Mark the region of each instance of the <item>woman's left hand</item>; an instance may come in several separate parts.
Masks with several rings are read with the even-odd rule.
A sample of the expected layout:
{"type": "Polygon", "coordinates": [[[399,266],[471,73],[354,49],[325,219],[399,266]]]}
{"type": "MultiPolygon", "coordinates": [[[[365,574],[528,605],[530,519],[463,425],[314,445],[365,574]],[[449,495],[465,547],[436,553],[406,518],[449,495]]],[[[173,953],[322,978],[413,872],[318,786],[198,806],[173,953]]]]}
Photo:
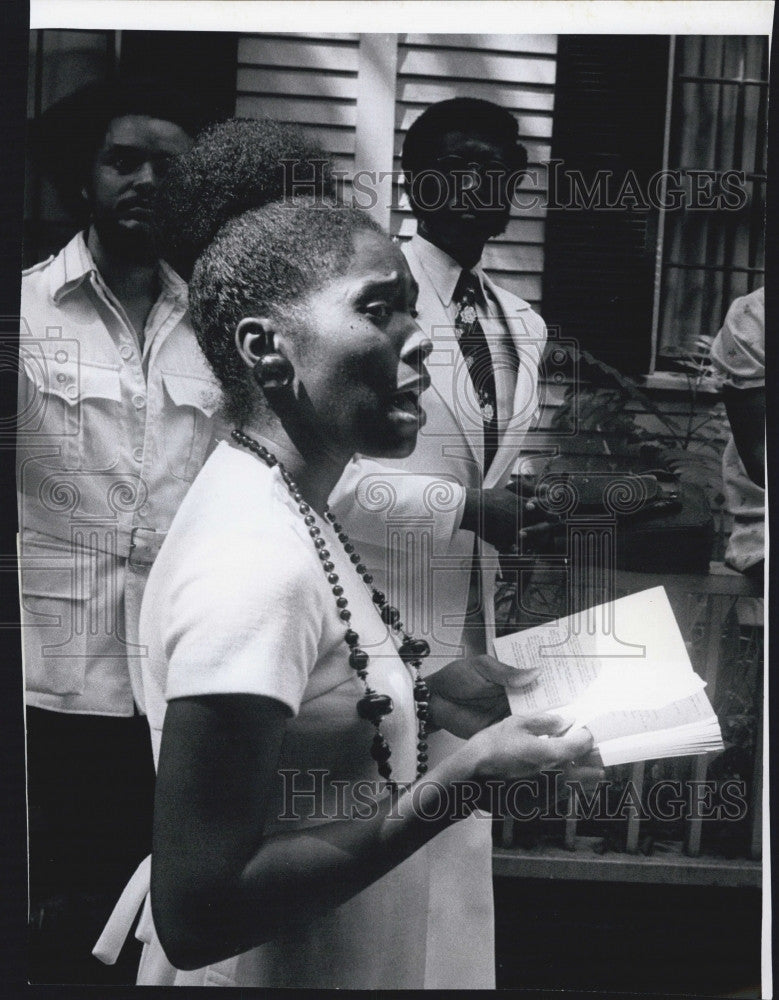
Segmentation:
{"type": "Polygon", "coordinates": [[[485,654],[456,660],[426,678],[431,694],[429,708],[430,722],[464,739],[511,714],[504,686],[510,678],[513,687],[533,683],[539,672],[535,669],[521,670],[502,663],[493,657],[485,654]]]}

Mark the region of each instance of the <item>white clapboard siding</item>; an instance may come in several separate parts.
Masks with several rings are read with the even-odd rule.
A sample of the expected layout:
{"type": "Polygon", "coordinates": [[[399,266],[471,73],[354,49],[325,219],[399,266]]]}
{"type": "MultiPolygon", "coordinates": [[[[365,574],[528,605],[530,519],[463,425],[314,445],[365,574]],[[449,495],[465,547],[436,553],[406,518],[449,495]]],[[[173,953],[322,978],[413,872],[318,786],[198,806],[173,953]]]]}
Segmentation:
{"type": "MultiPolygon", "coordinates": [[[[397,67],[382,84],[385,89],[374,96],[378,106],[394,108],[395,131],[392,149],[372,155],[363,138],[362,169],[394,172],[394,177],[373,187],[385,210],[380,220],[403,239],[412,236],[416,226],[402,193],[400,155],[407,128],[429,104],[456,96],[470,96],[489,100],[509,110],[518,119],[520,139],[527,148],[530,168],[539,167],[550,159],[554,104],[557,40],[555,35],[511,35],[398,34],[397,38],[397,67]]],[[[270,117],[297,124],[332,157],[341,176],[341,193],[367,208],[359,173],[352,188],[359,123],[358,98],[360,82],[371,78],[359,62],[371,48],[360,45],[360,34],[298,34],[245,35],[239,38],[236,113],[248,117],[270,117]]],[[[516,212],[504,234],[489,243],[484,256],[485,268],[501,285],[539,307],[544,259],[545,192],[544,171],[539,169],[539,183],[524,182],[525,203],[534,195],[541,203],[516,212]]]]}
{"type": "MultiPolygon", "coordinates": [[[[468,96],[491,100],[516,113],[527,112],[546,112],[550,114],[553,110],[554,98],[552,90],[546,86],[537,88],[526,86],[520,90],[513,84],[503,84],[499,81],[488,81],[468,80],[468,96]]],[[[447,80],[428,80],[417,77],[404,77],[399,82],[397,98],[407,104],[419,105],[420,109],[432,103],[447,99],[452,96],[452,83],[447,80]]]]}
{"type": "Polygon", "coordinates": [[[529,303],[535,310],[540,312],[542,296],[542,276],[538,274],[532,274],[524,273],[518,269],[523,265],[521,259],[518,254],[515,259],[517,269],[511,273],[489,271],[490,276],[503,288],[529,303]]]}
{"type": "MultiPolygon", "coordinates": [[[[517,258],[521,263],[523,272],[540,275],[543,271],[543,247],[538,245],[512,244],[512,253],[516,253],[517,258]]],[[[516,261],[512,259],[509,267],[501,244],[491,241],[485,248],[482,263],[487,271],[511,273],[515,270],[516,261]]]]}
{"type": "Polygon", "coordinates": [[[296,96],[307,98],[343,100],[356,100],[356,74],[352,72],[317,74],[314,92],[310,73],[301,73],[300,68],[285,69],[277,68],[270,69],[251,66],[239,66],[237,74],[237,90],[239,94],[251,95],[256,94],[287,97],[296,96]]]}
{"type": "Polygon", "coordinates": [[[404,76],[443,77],[459,82],[473,79],[479,81],[497,80],[503,83],[530,84],[540,86],[553,86],[555,79],[555,56],[526,57],[512,53],[499,54],[481,50],[472,43],[475,39],[478,43],[478,36],[463,36],[463,47],[459,49],[441,49],[433,45],[427,46],[401,45],[399,70],[404,76]]]}
{"type": "Polygon", "coordinates": [[[247,102],[245,98],[241,98],[241,104],[246,110],[256,102],[258,109],[266,116],[281,121],[324,126],[334,126],[353,130],[356,123],[356,109],[354,101],[318,97],[313,95],[288,97],[264,94],[257,100],[253,97],[251,102],[247,102]]]}
{"type": "Polygon", "coordinates": [[[437,47],[443,49],[450,48],[461,49],[470,45],[473,39],[477,39],[476,49],[483,52],[492,51],[501,54],[507,53],[555,56],[557,49],[557,36],[536,34],[482,34],[475,36],[468,34],[419,34],[409,33],[400,36],[400,42],[408,45],[437,47]]]}
{"type": "Polygon", "coordinates": [[[305,69],[325,73],[352,71],[357,73],[359,36],[340,37],[328,36],[263,34],[239,37],[238,66],[274,66],[305,69]]]}
{"type": "MultiPolygon", "coordinates": [[[[557,40],[555,35],[433,35],[409,34],[400,36],[396,96],[395,168],[400,174],[400,154],[407,128],[430,103],[460,95],[488,100],[509,110],[518,120],[519,135],[528,152],[529,168],[539,167],[551,158],[557,40]]],[[[486,270],[498,283],[537,307],[541,304],[546,184],[544,170],[538,169],[538,182],[524,181],[523,203],[541,202],[516,212],[504,234],[488,243],[482,260],[486,270]]],[[[414,223],[405,198],[398,188],[391,228],[403,238],[414,233],[414,223]]]]}
{"type": "Polygon", "coordinates": [[[351,177],[354,166],[359,34],[297,35],[281,34],[241,35],[238,46],[236,114],[243,117],[267,117],[300,125],[305,133],[333,157],[336,169],[351,177]]]}

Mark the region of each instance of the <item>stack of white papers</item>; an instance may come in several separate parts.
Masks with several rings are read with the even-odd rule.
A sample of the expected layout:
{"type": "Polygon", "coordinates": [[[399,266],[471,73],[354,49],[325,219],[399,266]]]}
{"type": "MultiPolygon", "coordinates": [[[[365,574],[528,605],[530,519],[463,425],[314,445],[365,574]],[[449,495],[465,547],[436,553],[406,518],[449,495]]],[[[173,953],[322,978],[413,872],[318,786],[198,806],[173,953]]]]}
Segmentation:
{"type": "Polygon", "coordinates": [[[537,679],[528,686],[508,686],[507,691],[512,713],[525,714],[553,711],[575,727],[588,727],[605,766],[657,758],[689,755],[723,750],[720,726],[704,689],[706,683],[695,673],[664,588],[656,587],[552,622],[494,640],[495,656],[503,662],[522,668],[535,667],[541,671],[537,679]]]}

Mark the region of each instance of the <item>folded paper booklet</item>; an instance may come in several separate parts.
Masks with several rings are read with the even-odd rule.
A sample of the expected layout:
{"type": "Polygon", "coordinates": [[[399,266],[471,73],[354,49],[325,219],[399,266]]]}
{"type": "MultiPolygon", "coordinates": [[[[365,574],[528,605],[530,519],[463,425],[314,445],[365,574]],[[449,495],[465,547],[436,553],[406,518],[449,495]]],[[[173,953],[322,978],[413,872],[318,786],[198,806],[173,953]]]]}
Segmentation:
{"type": "Polygon", "coordinates": [[[705,692],[705,682],[693,670],[689,656],[664,588],[656,587],[535,627],[494,640],[495,657],[517,667],[541,669],[538,678],[529,685],[506,687],[512,713],[525,714],[549,711],[563,716],[571,725],[588,727],[605,766],[657,758],[688,755],[723,750],[720,725],[705,692]]]}

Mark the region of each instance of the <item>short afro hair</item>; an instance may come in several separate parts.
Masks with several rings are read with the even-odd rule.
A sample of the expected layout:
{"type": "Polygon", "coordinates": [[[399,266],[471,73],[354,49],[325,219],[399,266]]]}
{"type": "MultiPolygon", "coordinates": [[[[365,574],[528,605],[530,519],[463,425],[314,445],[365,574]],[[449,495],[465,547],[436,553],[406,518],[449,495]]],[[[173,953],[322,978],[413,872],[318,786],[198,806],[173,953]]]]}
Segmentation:
{"type": "Polygon", "coordinates": [[[250,210],[227,222],[197,260],[189,286],[191,314],[199,344],[223,389],[225,414],[240,426],[251,416],[258,406],[257,387],[235,348],[234,333],[240,320],[249,316],[265,316],[281,324],[304,319],[304,314],[295,312],[306,297],[333,278],[346,273],[355,253],[354,236],[363,231],[386,235],[379,225],[359,209],[323,205],[318,199],[297,199],[250,210]]]}
{"type": "Polygon", "coordinates": [[[328,157],[319,147],[309,141],[299,128],[267,119],[239,119],[235,118],[215,125],[202,133],[189,153],[173,163],[158,193],[155,226],[158,252],[185,280],[189,280],[195,261],[213,239],[221,226],[231,218],[285,197],[304,195],[325,200],[333,197],[333,184],[328,157]]]}
{"type": "Polygon", "coordinates": [[[415,120],[407,131],[403,145],[401,162],[405,181],[405,187],[414,208],[412,193],[414,176],[424,171],[435,169],[435,162],[440,153],[441,142],[448,133],[455,131],[487,137],[500,145],[505,152],[511,173],[521,172],[527,167],[527,151],[518,139],[518,124],[513,115],[502,107],[485,100],[466,97],[457,97],[436,103],[430,106],[415,120]]]}
{"type": "Polygon", "coordinates": [[[68,95],[49,107],[31,129],[30,137],[31,147],[43,173],[50,178],[65,210],[81,225],[87,222],[87,206],[81,193],[89,179],[96,154],[101,145],[111,120],[128,115],[142,115],[174,123],[193,137],[216,118],[214,110],[174,87],[170,81],[146,76],[123,76],[113,80],[91,82],[68,95]]]}

